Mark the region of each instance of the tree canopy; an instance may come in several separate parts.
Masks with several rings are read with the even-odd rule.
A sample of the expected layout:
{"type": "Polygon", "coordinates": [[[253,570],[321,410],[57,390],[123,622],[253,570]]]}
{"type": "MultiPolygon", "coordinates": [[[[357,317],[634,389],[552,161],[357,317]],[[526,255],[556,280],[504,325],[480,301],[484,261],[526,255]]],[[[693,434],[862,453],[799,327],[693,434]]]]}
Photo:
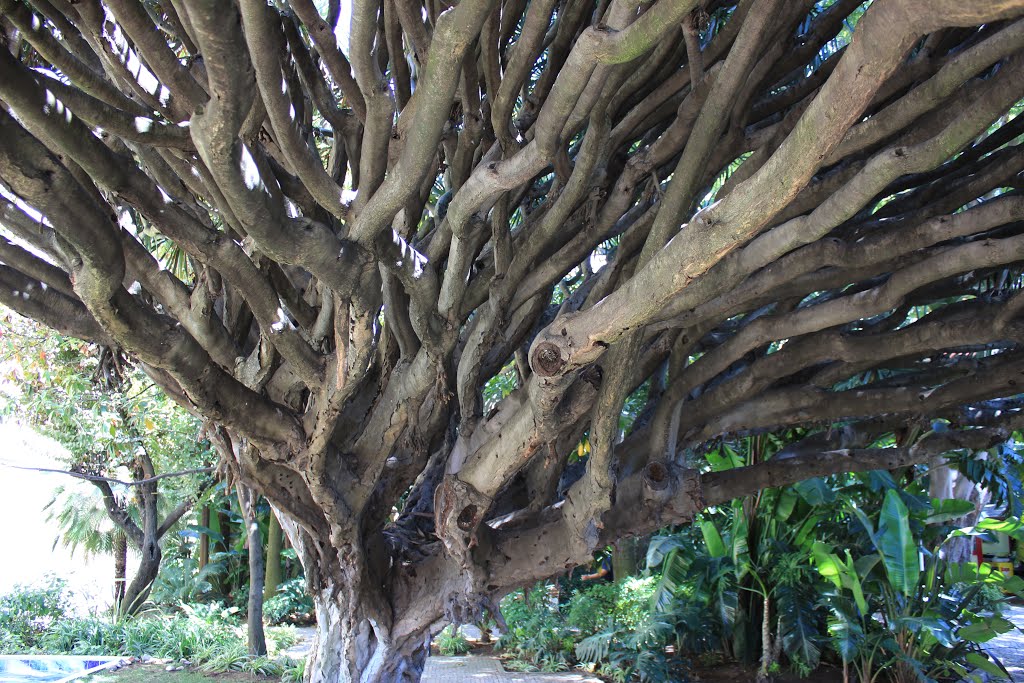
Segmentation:
{"type": "Polygon", "coordinates": [[[447,619],[471,619],[510,589],[585,561],[599,544],[691,519],[697,510],[762,488],[836,471],[898,468],[961,448],[984,449],[1021,427],[1023,200],[1019,193],[1024,125],[1024,1],[1018,0],[820,0],[459,0],[274,0],[0,0],[4,41],[0,71],[0,302],[65,334],[125,351],[175,400],[205,420],[213,443],[242,482],[272,501],[304,563],[321,633],[306,675],[310,681],[417,679],[430,635],[447,619]],[[728,471],[701,472],[694,457],[722,437],[800,426],[807,437],[764,462],[728,471]]]}

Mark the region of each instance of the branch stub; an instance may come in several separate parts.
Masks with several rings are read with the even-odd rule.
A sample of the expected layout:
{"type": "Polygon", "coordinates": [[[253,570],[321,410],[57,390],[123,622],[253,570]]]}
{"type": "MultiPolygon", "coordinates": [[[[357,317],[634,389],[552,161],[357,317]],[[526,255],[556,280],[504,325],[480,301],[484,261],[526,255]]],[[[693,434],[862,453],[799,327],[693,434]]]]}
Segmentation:
{"type": "Polygon", "coordinates": [[[561,351],[557,345],[553,343],[545,341],[536,345],[531,362],[534,372],[543,377],[551,377],[557,375],[565,365],[565,361],[562,357],[561,351]]]}

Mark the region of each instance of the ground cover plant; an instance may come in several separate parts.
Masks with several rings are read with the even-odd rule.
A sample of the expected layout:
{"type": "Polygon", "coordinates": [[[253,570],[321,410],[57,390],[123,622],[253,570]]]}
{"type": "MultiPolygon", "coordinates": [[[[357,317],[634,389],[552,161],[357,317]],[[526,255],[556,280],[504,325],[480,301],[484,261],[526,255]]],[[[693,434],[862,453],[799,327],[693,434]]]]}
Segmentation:
{"type": "Polygon", "coordinates": [[[56,581],[39,587],[21,586],[0,598],[0,654],[52,654],[118,656],[170,661],[173,665],[193,666],[207,673],[237,671],[292,680],[300,678],[305,663],[281,656],[282,652],[299,640],[293,628],[285,627],[268,629],[269,656],[254,656],[250,652],[235,610],[218,604],[181,605],[173,614],[150,609],[134,616],[101,615],[79,616],[68,609],[69,599],[63,584],[56,581]]]}
{"type": "MultiPolygon", "coordinates": [[[[807,478],[848,471],[893,470],[960,452],[982,469],[977,453],[1004,442],[1022,426],[1022,225],[1024,0],[896,0],[421,0],[104,0],[0,0],[0,304],[137,364],[159,388],[198,419],[239,499],[254,586],[260,573],[259,496],[269,500],[305,569],[320,633],[304,676],[312,683],[418,681],[431,640],[447,623],[479,621],[509,592],[589,562],[594,552],[625,537],[690,524],[702,511],[807,478]],[[722,441],[794,431],[802,436],[786,453],[767,449],[741,466],[708,471],[699,458],[722,441]]],[[[760,563],[744,575],[745,630],[757,630],[754,605],[780,601],[760,563]]],[[[248,610],[259,621],[255,589],[248,610]]]]}

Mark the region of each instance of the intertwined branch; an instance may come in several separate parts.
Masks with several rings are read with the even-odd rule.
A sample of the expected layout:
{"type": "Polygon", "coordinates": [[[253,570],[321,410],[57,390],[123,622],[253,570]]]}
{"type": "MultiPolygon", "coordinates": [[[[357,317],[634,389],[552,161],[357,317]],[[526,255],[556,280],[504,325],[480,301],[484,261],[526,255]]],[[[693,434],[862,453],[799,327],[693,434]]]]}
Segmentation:
{"type": "MultiPolygon", "coordinates": [[[[874,1],[520,0],[355,0],[347,17],[339,2],[240,0],[0,0],[6,39],[0,55],[0,262],[0,302],[65,333],[125,348],[172,395],[224,431],[244,478],[291,518],[293,537],[326,583],[351,561],[367,569],[345,580],[379,593],[361,609],[382,619],[385,601],[439,600],[437,587],[411,579],[417,568],[448,566],[473,592],[490,593],[564,569],[603,541],[690,517],[701,505],[809,474],[920,462],[962,441],[982,447],[1015,429],[1024,361],[1020,264],[1024,259],[1020,98],[1024,97],[1024,2],[1017,0],[874,1]],[[689,455],[719,437],[796,425],[825,429],[840,422],[858,437],[806,458],[701,478],[687,467],[689,455]],[[940,417],[971,430],[889,449],[876,446],[895,426],[940,417]],[[573,477],[566,463],[585,435],[590,457],[573,477]],[[623,404],[642,395],[638,420],[622,433],[623,404]],[[180,268],[160,265],[170,250],[180,268]]],[[[422,628],[411,616],[394,630],[422,628]]]]}

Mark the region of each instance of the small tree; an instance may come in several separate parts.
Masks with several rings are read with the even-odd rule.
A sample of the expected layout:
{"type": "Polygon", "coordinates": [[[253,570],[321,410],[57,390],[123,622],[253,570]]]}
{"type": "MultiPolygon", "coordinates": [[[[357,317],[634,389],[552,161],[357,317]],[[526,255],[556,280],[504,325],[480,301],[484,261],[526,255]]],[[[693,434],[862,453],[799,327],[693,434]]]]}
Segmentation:
{"type": "Polygon", "coordinates": [[[162,553],[159,542],[189,510],[206,485],[198,476],[187,482],[160,475],[188,468],[210,476],[211,446],[199,439],[199,422],[167,399],[146,377],[125,363],[119,352],[52,335],[6,311],[4,327],[19,329],[20,336],[6,336],[3,351],[8,387],[14,391],[3,403],[8,415],[21,419],[62,445],[69,452],[68,473],[91,483],[99,494],[100,509],[116,528],[112,534],[103,534],[98,527],[86,528],[95,519],[91,511],[84,519],[80,513],[91,509],[79,496],[57,496],[49,506],[61,527],[65,544],[114,554],[120,581],[125,582],[124,553],[128,544],[140,555],[140,565],[131,581],[115,588],[115,612],[130,615],[142,605],[159,570],[162,553]],[[163,504],[167,497],[179,500],[174,506],[163,504]]]}

